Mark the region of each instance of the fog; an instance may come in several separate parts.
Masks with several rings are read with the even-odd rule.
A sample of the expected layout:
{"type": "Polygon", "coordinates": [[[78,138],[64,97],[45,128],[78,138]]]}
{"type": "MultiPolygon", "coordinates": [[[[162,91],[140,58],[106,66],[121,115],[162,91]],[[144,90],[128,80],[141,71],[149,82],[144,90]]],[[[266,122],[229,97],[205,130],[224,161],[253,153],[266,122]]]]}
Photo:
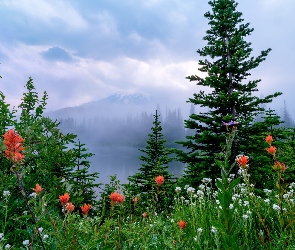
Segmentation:
{"type": "MultiPolygon", "coordinates": [[[[108,98],[74,107],[61,109],[45,113],[49,117],[60,122],[59,127],[63,133],[71,133],[76,134],[78,138],[93,155],[89,160],[91,163],[90,172],[100,172],[98,183],[109,184],[109,176],[116,174],[121,183],[128,183],[127,177],[135,174],[143,162],[139,161],[139,157],[145,154],[138,149],[144,149],[147,141],[152,130],[155,112],[157,111],[160,119],[166,147],[171,148],[181,147],[174,142],[184,140],[185,136],[184,121],[188,117],[183,117],[181,108],[171,107],[163,107],[150,98],[138,94],[128,95],[116,94],[108,98]]],[[[176,176],[180,176],[183,172],[184,164],[179,162],[174,161],[169,164],[169,171],[176,176]]],[[[186,113],[188,113],[190,105],[188,103],[186,113]]]]}

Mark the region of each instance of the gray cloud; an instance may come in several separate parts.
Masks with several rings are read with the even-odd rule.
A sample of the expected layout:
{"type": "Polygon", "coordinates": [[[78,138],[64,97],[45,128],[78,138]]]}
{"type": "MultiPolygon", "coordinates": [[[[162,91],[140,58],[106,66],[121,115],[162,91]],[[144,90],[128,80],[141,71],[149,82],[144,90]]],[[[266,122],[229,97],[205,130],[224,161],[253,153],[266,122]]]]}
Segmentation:
{"type": "MultiPolygon", "coordinates": [[[[119,2],[115,0],[90,0],[86,2],[78,0],[67,1],[55,0],[51,1],[39,0],[28,0],[25,5],[21,0],[0,1],[0,52],[0,74],[4,77],[0,81],[1,91],[8,94],[7,99],[14,103],[19,97],[25,83],[30,75],[34,78],[37,90],[49,92],[48,108],[53,109],[80,104],[105,97],[114,93],[123,91],[138,92],[156,96],[164,102],[170,100],[178,105],[190,106],[184,103],[194,92],[198,92],[199,87],[185,79],[186,75],[198,74],[198,55],[195,51],[206,44],[202,39],[206,32],[208,20],[204,19],[204,13],[210,9],[207,1],[149,0],[145,1],[131,0],[119,2]]],[[[239,0],[238,10],[242,12],[245,22],[250,22],[255,31],[246,39],[252,42],[253,54],[257,56],[261,50],[271,47],[273,50],[265,62],[252,72],[252,79],[263,79],[258,88],[265,96],[279,90],[285,93],[275,102],[276,106],[283,105],[283,99],[287,99],[287,104],[293,105],[294,83],[290,75],[293,70],[295,52],[293,48],[295,33],[293,28],[295,3],[293,0],[286,0],[283,5],[277,0],[263,0],[251,1],[239,0]]],[[[291,112],[295,118],[295,110],[291,112]]]]}
{"type": "Polygon", "coordinates": [[[71,55],[65,50],[59,47],[54,47],[50,48],[46,51],[42,52],[42,54],[43,58],[44,58],[51,61],[56,61],[71,62],[73,59],[71,55]]]}

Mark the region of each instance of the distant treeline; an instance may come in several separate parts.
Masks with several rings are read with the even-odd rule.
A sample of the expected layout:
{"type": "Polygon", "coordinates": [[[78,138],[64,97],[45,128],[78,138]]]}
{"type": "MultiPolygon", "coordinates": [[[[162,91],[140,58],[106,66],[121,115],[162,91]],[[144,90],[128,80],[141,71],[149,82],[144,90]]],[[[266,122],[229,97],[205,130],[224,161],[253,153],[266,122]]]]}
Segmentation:
{"type": "MultiPolygon", "coordinates": [[[[92,144],[108,146],[121,146],[144,147],[148,138],[148,134],[151,134],[151,128],[153,125],[153,113],[142,112],[140,115],[132,116],[129,115],[125,118],[111,117],[113,118],[101,117],[97,116],[91,117],[84,117],[82,121],[78,121],[71,117],[59,119],[61,132],[71,132],[78,135],[79,138],[92,144]]],[[[180,109],[171,110],[167,108],[164,114],[159,110],[160,118],[164,136],[166,140],[166,147],[178,147],[180,146],[174,142],[184,140],[186,135],[186,131],[184,127],[184,121],[180,109]]]]}

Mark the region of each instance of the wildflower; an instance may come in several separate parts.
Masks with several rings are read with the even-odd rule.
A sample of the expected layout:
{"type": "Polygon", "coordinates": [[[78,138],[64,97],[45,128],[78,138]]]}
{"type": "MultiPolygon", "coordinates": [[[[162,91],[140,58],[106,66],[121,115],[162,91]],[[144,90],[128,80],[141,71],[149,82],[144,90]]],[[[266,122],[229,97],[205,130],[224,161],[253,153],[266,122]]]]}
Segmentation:
{"type": "Polygon", "coordinates": [[[271,146],[267,149],[266,150],[267,152],[272,155],[275,155],[276,151],[276,147],[272,146],[271,146]]]}
{"type": "Polygon", "coordinates": [[[185,189],[189,188],[189,185],[185,185],[184,189],[185,189]]]}
{"type": "Polygon", "coordinates": [[[91,205],[87,204],[82,205],[84,206],[80,206],[81,210],[82,210],[82,214],[85,216],[87,216],[89,211],[91,207],[91,205]]]}
{"type": "Polygon", "coordinates": [[[182,228],[182,230],[186,228],[187,223],[183,220],[181,220],[177,223],[179,226],[181,230],[182,228]]]}
{"type": "Polygon", "coordinates": [[[22,154],[22,152],[25,148],[21,145],[24,141],[25,140],[12,129],[9,129],[4,135],[4,143],[6,147],[5,153],[6,157],[10,159],[11,161],[15,163],[19,163],[24,158],[24,154],[22,154]]]}
{"type": "Polygon", "coordinates": [[[59,196],[59,199],[62,205],[65,206],[69,201],[70,197],[68,193],[64,193],[66,194],[59,196]]]}
{"type": "Polygon", "coordinates": [[[249,157],[244,155],[240,156],[237,156],[237,159],[236,160],[239,165],[240,168],[243,169],[247,168],[248,166],[247,164],[249,160],[249,157]]]}
{"type": "Polygon", "coordinates": [[[189,187],[187,190],[188,195],[189,194],[193,194],[195,191],[195,190],[193,187],[189,187]]]}
{"type": "Polygon", "coordinates": [[[210,178],[203,178],[202,181],[203,183],[207,184],[211,182],[213,180],[210,178]]]}
{"type": "Polygon", "coordinates": [[[6,244],[5,247],[5,249],[8,249],[12,246],[10,244],[6,244]]]}
{"type": "Polygon", "coordinates": [[[268,135],[265,139],[266,142],[270,145],[272,143],[273,139],[271,135],[268,135]]]}
{"type": "Polygon", "coordinates": [[[29,196],[33,198],[36,198],[37,197],[37,193],[34,192],[29,195],[29,196]]]}
{"type": "Polygon", "coordinates": [[[263,189],[263,191],[267,194],[269,194],[273,191],[268,189],[267,189],[263,189]]]}
{"type": "Polygon", "coordinates": [[[265,199],[264,201],[265,203],[269,203],[271,201],[269,199],[265,199]]]}
{"type": "Polygon", "coordinates": [[[138,201],[138,197],[137,196],[133,198],[133,201],[135,205],[136,205],[138,201]]]}
{"type": "Polygon", "coordinates": [[[29,243],[29,240],[25,240],[24,242],[23,240],[23,245],[29,245],[30,241],[29,243]]]}
{"type": "Polygon", "coordinates": [[[164,182],[164,177],[160,175],[156,177],[155,176],[155,180],[158,186],[162,185],[164,182]]]}
{"type": "Polygon", "coordinates": [[[283,171],[284,172],[288,167],[283,163],[279,163],[281,162],[277,161],[274,163],[273,169],[276,171],[283,171]]]}
{"type": "Polygon", "coordinates": [[[176,187],[175,190],[176,193],[180,193],[181,192],[181,188],[180,187],[176,187]]]}
{"type": "Polygon", "coordinates": [[[211,232],[215,233],[213,234],[217,233],[217,229],[213,226],[211,228],[211,232]]]}
{"type": "Polygon", "coordinates": [[[65,206],[65,210],[72,212],[74,210],[75,206],[70,202],[71,203],[67,203],[65,206]]]}
{"type": "Polygon", "coordinates": [[[145,212],[142,214],[143,218],[146,218],[147,217],[147,213],[145,212]]]}
{"type": "Polygon", "coordinates": [[[124,196],[121,194],[120,193],[117,197],[117,202],[121,204],[122,204],[124,200],[124,196]]]}
{"type": "Polygon", "coordinates": [[[230,209],[233,209],[234,207],[233,203],[232,205],[231,203],[229,206],[230,209]]]}
{"type": "Polygon", "coordinates": [[[116,192],[112,192],[114,193],[111,193],[109,197],[110,197],[112,205],[113,204],[117,203],[115,202],[122,203],[124,201],[124,197],[123,195],[116,192]]]}
{"type": "Polygon", "coordinates": [[[203,197],[204,196],[204,192],[200,190],[199,191],[198,189],[197,194],[199,197],[203,197]]]}
{"type": "Polygon", "coordinates": [[[242,215],[243,219],[248,219],[248,215],[243,215],[243,217],[242,215]]]}
{"type": "Polygon", "coordinates": [[[249,201],[244,201],[244,206],[248,206],[249,205],[249,201]]]}
{"type": "Polygon", "coordinates": [[[3,196],[6,197],[10,196],[10,191],[3,191],[3,196]]]}
{"type": "Polygon", "coordinates": [[[43,230],[43,229],[41,226],[39,229],[38,227],[38,230],[41,234],[43,230]]]}
{"type": "Polygon", "coordinates": [[[197,231],[199,233],[200,233],[204,230],[202,228],[198,228],[197,231]]]}
{"type": "Polygon", "coordinates": [[[35,188],[32,188],[32,190],[34,190],[36,194],[39,194],[37,195],[41,194],[41,193],[43,189],[38,183],[37,183],[35,188]]]}
{"type": "Polygon", "coordinates": [[[4,233],[0,233],[0,239],[1,241],[4,237],[4,233]]]}
{"type": "Polygon", "coordinates": [[[46,240],[49,236],[46,234],[43,236],[43,240],[46,240]]]}
{"type": "Polygon", "coordinates": [[[280,209],[280,206],[276,204],[273,204],[273,209],[277,211],[281,210],[280,209]]]}

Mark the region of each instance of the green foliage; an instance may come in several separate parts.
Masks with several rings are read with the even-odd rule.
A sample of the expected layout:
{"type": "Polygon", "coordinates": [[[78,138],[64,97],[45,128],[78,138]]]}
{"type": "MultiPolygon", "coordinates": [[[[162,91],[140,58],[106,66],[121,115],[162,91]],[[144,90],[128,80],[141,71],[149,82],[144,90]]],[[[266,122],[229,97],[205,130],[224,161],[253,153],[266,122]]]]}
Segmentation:
{"type": "MultiPolygon", "coordinates": [[[[252,49],[251,44],[244,39],[254,30],[249,27],[249,23],[243,23],[242,13],[235,10],[238,4],[233,0],[217,0],[208,2],[213,11],[205,13],[205,17],[209,20],[210,29],[206,31],[206,35],[203,39],[208,43],[202,48],[197,51],[200,56],[204,58],[198,61],[200,66],[199,71],[206,73],[205,77],[194,75],[187,77],[190,81],[196,81],[197,85],[203,87],[199,93],[196,93],[187,101],[201,108],[206,108],[197,113],[192,113],[189,119],[185,121],[185,127],[196,133],[186,135],[187,141],[178,142],[186,149],[183,151],[178,151],[179,160],[187,164],[184,177],[184,182],[196,186],[202,178],[207,177],[217,178],[220,170],[214,161],[214,155],[220,151],[220,145],[226,140],[222,135],[228,126],[221,126],[222,122],[236,121],[239,123],[237,136],[233,143],[230,159],[231,165],[235,160],[236,156],[240,153],[252,154],[259,151],[259,145],[252,143],[256,134],[260,135],[269,130],[262,130],[262,126],[256,124],[255,117],[265,112],[263,105],[270,102],[282,93],[278,92],[260,99],[253,94],[258,91],[257,86],[260,80],[254,80],[246,81],[247,77],[251,75],[250,71],[258,66],[264,60],[272,49],[263,50],[258,57],[251,56],[252,49]]],[[[278,124],[274,121],[269,120],[264,123],[268,127],[278,124]]]]}
{"type": "MultiPolygon", "coordinates": [[[[129,194],[134,197],[139,197],[140,201],[139,206],[144,212],[149,203],[156,198],[158,200],[153,202],[154,203],[164,204],[162,201],[164,198],[166,203],[165,207],[168,207],[171,202],[169,202],[169,197],[161,195],[167,192],[170,193],[173,186],[174,180],[173,176],[167,171],[168,165],[173,159],[168,156],[173,152],[164,146],[165,140],[163,137],[161,123],[159,120],[159,116],[156,110],[156,114],[154,116],[153,127],[151,128],[152,132],[149,136],[149,138],[145,149],[140,149],[145,155],[140,156],[140,160],[143,161],[142,165],[139,169],[139,171],[132,176],[128,177],[129,183],[126,187],[129,194]],[[162,176],[166,179],[163,185],[161,185],[161,191],[157,197],[155,195],[159,191],[154,178],[158,176],[162,176]]],[[[163,210],[163,207],[158,207],[157,210],[163,210]]]]}
{"type": "MultiPolygon", "coordinates": [[[[88,150],[79,142],[75,144],[76,135],[72,134],[62,134],[59,129],[57,122],[50,119],[43,114],[46,105],[47,95],[45,91],[40,101],[31,77],[25,86],[27,91],[23,95],[22,101],[19,106],[20,112],[19,118],[15,116],[16,110],[10,111],[9,104],[5,104],[5,96],[1,91],[0,96],[0,131],[4,134],[8,128],[14,128],[25,140],[23,144],[25,148],[24,152],[25,158],[20,167],[18,173],[20,177],[20,182],[24,189],[26,197],[30,197],[37,182],[54,198],[50,204],[61,211],[58,197],[68,191],[71,196],[71,200],[75,205],[77,211],[83,203],[96,204],[95,188],[99,185],[95,183],[98,177],[98,173],[88,173],[90,162],[87,160],[92,154],[85,152],[88,150]]],[[[13,199],[9,199],[6,204],[9,208],[7,212],[7,220],[5,230],[2,231],[11,242],[16,242],[26,238],[30,233],[26,232],[27,224],[31,222],[28,216],[24,216],[24,212],[28,211],[17,183],[16,172],[12,168],[12,164],[6,157],[4,153],[5,146],[1,142],[0,161],[0,178],[1,182],[0,187],[0,193],[6,190],[9,190],[13,199]]],[[[0,220],[4,219],[5,213],[0,213],[0,220]]]]}

